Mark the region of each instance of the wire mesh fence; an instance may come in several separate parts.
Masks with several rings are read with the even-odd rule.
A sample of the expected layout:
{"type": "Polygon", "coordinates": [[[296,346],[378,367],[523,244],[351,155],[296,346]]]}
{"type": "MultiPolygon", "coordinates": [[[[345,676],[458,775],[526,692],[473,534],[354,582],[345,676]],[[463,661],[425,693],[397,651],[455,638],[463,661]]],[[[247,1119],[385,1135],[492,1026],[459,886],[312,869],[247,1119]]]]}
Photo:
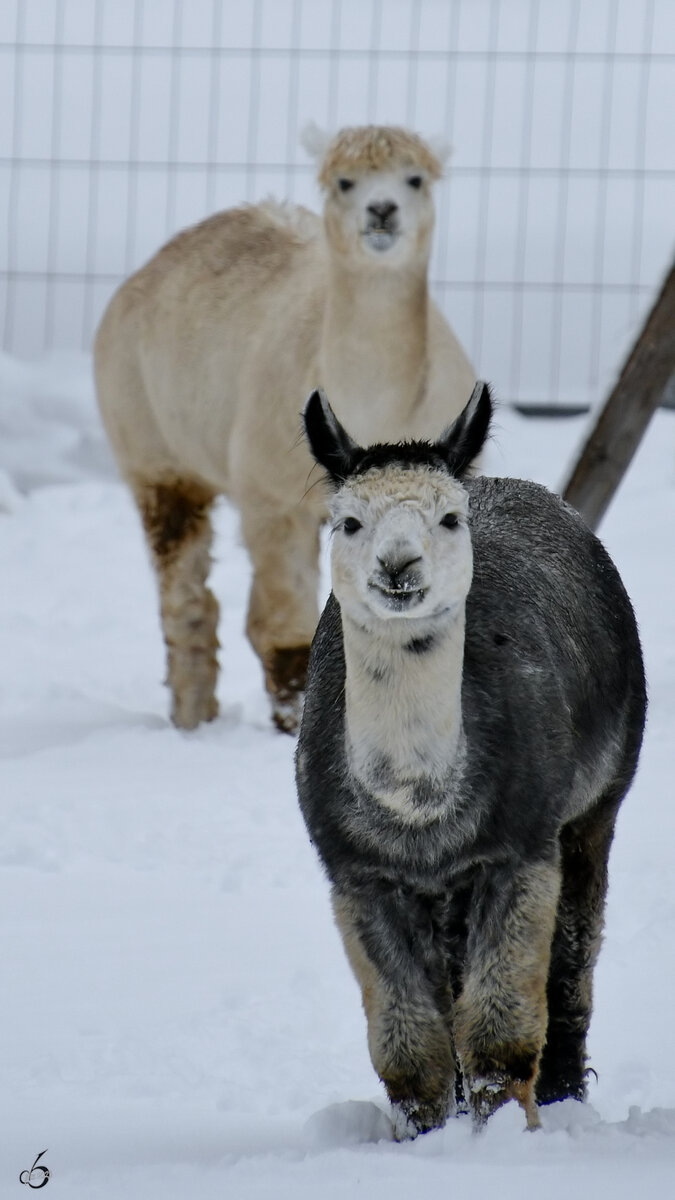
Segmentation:
{"type": "Polygon", "coordinates": [[[454,148],[447,177],[439,187],[432,278],[434,293],[479,369],[506,399],[587,404],[606,387],[671,257],[675,206],[675,5],[669,0],[365,0],[3,0],[0,10],[0,201],[7,230],[5,262],[0,261],[3,348],[30,357],[53,348],[89,348],[96,324],[113,288],[176,230],[222,207],[275,194],[318,207],[313,168],[299,142],[299,131],[309,118],[329,129],[368,122],[397,123],[446,139],[454,148]]]}

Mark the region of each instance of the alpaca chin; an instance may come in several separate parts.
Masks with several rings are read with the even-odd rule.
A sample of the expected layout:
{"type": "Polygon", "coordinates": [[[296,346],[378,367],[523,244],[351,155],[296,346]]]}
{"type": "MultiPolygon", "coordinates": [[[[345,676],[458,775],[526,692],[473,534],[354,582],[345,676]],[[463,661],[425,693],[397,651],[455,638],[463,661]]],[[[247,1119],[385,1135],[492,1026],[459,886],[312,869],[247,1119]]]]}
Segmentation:
{"type": "Polygon", "coordinates": [[[384,587],[376,583],[368,583],[370,605],[375,616],[381,618],[396,616],[419,618],[418,608],[426,599],[429,589],[422,587],[405,587],[394,590],[388,590],[384,587]]]}
{"type": "Polygon", "coordinates": [[[396,244],[399,235],[396,231],[382,230],[369,230],[364,235],[365,244],[372,250],[379,254],[389,251],[396,244]]]}

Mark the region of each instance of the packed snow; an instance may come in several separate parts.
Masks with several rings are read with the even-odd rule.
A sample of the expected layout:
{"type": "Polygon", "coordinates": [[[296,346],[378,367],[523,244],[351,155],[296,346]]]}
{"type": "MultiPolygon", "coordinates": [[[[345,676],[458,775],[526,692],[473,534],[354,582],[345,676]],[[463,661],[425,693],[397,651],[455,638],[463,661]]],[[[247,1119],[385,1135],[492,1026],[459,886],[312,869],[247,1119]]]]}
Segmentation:
{"type": "MultiPolygon", "coordinates": [[[[270,726],[258,663],[242,634],[250,570],[231,507],[219,506],[213,582],[222,607],[220,719],[190,735],[170,725],[155,587],[133,506],[112,465],[95,407],[88,357],[68,357],[31,365],[0,359],[0,745],[3,815],[0,836],[0,961],[5,979],[0,1048],[0,1195],[21,1196],[19,1178],[44,1148],[51,1200],[183,1200],[199,1196],[323,1200],[349,1197],[562,1196],[670,1196],[675,1169],[675,1025],[673,1017],[675,914],[672,750],[675,709],[675,412],[659,410],[600,531],[633,598],[642,632],[650,687],[650,716],[639,776],[623,808],[613,852],[605,943],[599,963],[590,1049],[597,1075],[585,1106],[569,1102],[544,1110],[542,1132],[525,1134],[523,1113],[513,1104],[499,1111],[479,1137],[464,1117],[410,1144],[393,1143],[386,1100],[369,1062],[360,999],[332,922],[327,887],[297,811],[292,764],[294,742],[270,726]]],[[[487,464],[490,473],[523,475],[557,487],[585,429],[585,418],[528,419],[501,407],[487,464]]]]}

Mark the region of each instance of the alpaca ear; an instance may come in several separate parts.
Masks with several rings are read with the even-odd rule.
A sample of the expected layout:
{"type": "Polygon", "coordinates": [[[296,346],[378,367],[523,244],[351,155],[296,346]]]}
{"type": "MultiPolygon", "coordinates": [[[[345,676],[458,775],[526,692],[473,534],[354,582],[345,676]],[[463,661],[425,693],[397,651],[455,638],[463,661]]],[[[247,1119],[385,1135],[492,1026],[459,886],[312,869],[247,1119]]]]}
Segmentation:
{"type": "Polygon", "coordinates": [[[337,419],[323,391],[315,389],[306,402],[303,414],[305,434],[314,458],[328,473],[333,483],[337,485],[342,484],[351,473],[360,453],[360,447],[353,441],[337,419]]]}
{"type": "Polygon", "coordinates": [[[303,147],[310,158],[317,162],[321,161],[331,140],[331,136],[327,132],[323,130],[313,121],[309,121],[303,128],[300,133],[300,142],[303,147]]]}
{"type": "Polygon", "coordinates": [[[493,406],[489,388],[486,382],[478,381],[465,408],[438,441],[436,449],[446,461],[451,474],[459,478],[464,476],[481,450],[487,438],[493,411],[493,406]]]}
{"type": "Polygon", "coordinates": [[[453,147],[443,135],[435,135],[425,139],[429,148],[437,159],[442,169],[446,167],[449,161],[453,151],[453,147]]]}

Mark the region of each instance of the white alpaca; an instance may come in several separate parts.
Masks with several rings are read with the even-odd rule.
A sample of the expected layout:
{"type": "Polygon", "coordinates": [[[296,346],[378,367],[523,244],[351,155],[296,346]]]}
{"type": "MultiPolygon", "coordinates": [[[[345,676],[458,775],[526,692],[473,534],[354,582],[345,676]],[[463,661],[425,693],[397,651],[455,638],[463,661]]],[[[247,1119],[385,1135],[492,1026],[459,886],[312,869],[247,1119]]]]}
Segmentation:
{"type": "Polygon", "coordinates": [[[318,179],[325,194],[324,220],[303,208],[269,202],[222,212],[176,236],[118,290],[104,315],[95,342],[95,368],[100,408],[121,470],[137,502],[158,575],[174,723],[188,729],[215,716],[217,602],[206,585],[210,563],[211,505],[223,493],[238,505],[254,572],[246,632],[262,663],[277,725],[289,732],[296,728],[311,639],[317,622],[318,532],[326,513],[324,495],[310,486],[311,458],[299,435],[299,414],[305,396],[318,385],[326,389],[339,418],[364,442],[431,436],[447,417],[459,411],[475,377],[463,351],[429,295],[427,276],[433,221],[432,184],[441,176],[441,161],[419,137],[397,128],[367,127],[343,130],[323,148],[318,179]]]}

